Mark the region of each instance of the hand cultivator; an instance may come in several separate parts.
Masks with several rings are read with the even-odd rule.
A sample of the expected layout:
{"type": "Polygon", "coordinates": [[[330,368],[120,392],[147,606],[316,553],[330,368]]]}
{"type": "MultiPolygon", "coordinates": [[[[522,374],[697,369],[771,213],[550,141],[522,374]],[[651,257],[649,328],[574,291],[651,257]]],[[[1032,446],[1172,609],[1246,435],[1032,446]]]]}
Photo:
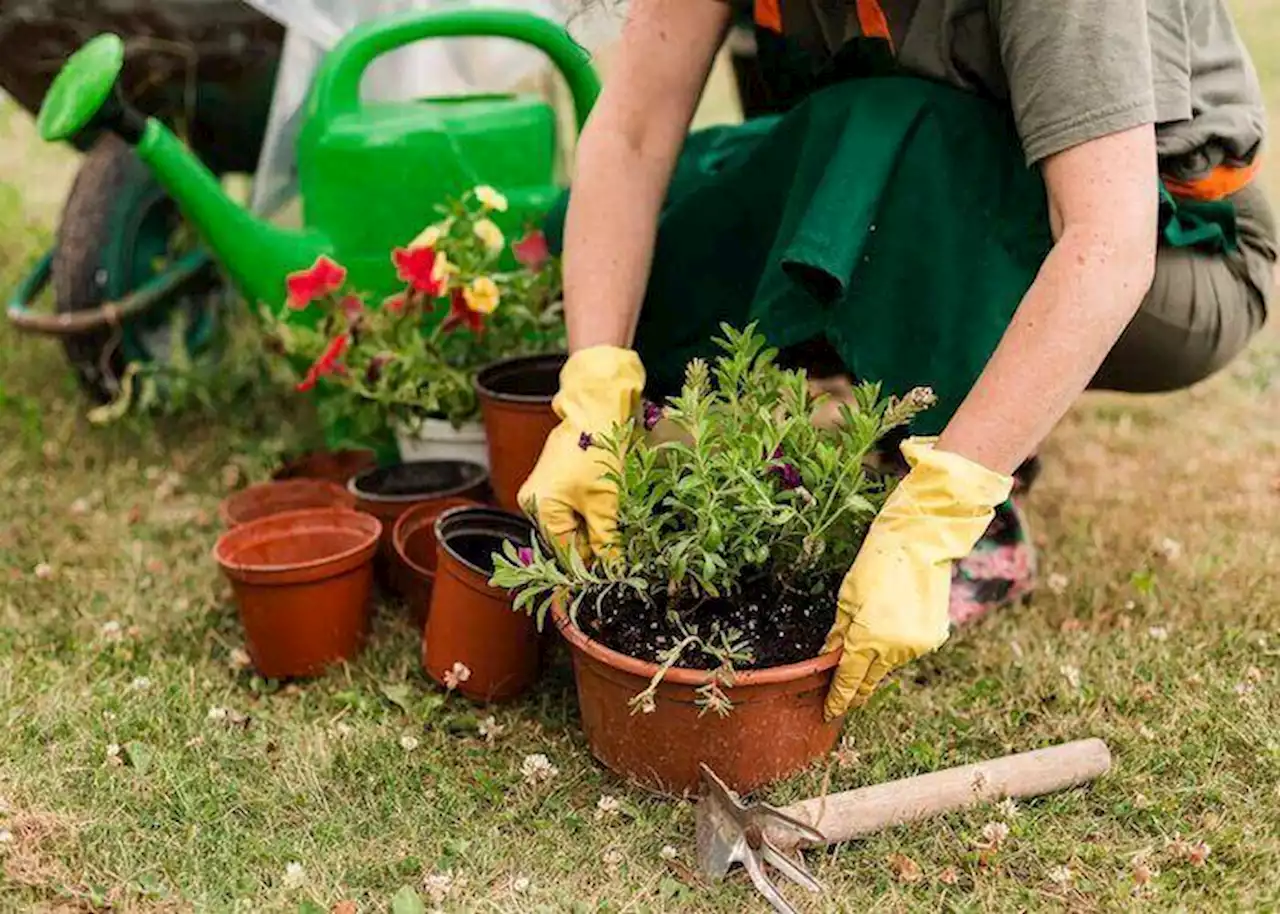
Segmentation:
{"type": "Polygon", "coordinates": [[[1089,739],[808,800],[779,809],[766,804],[745,804],[706,765],[702,766],[704,792],[696,811],[697,853],[701,872],[712,881],[723,878],[734,864],[743,864],[757,890],[781,914],[796,912],[767,874],[766,865],[809,892],[822,892],[822,886],[806,869],[799,849],[845,842],[892,826],[913,822],[1009,797],[1030,798],[1085,784],[1108,772],[1111,762],[1110,749],[1099,739],[1089,739]]]}

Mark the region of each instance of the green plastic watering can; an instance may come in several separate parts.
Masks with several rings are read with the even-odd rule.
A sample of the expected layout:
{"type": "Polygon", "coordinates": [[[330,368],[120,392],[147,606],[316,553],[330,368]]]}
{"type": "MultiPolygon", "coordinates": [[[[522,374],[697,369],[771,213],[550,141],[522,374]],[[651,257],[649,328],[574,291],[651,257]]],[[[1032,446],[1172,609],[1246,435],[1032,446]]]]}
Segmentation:
{"type": "Polygon", "coordinates": [[[507,196],[511,209],[495,218],[509,234],[538,222],[561,191],[554,181],[557,145],[555,112],[537,96],[486,95],[385,103],[362,103],[359,90],[364,71],[379,57],[417,41],[434,38],[501,37],[520,41],[544,51],[567,80],[580,128],[599,94],[599,81],[588,56],[559,25],[525,12],[495,9],[469,9],[406,14],[369,23],[352,31],[326,58],[312,86],[298,140],[298,170],[304,227],[294,232],[252,215],[227,195],[214,175],[157,119],[144,119],[125,104],[115,86],[124,63],[124,44],[117,35],[99,35],[71,57],[51,87],[38,118],[38,130],[46,141],[69,141],[86,129],[108,129],[135,146],[138,154],[200,232],[247,299],[271,303],[283,299],[285,277],[325,254],[345,264],[356,287],[381,295],[390,294],[398,286],[388,254],[406,243],[437,218],[435,206],[479,184],[491,185],[507,196]]]}

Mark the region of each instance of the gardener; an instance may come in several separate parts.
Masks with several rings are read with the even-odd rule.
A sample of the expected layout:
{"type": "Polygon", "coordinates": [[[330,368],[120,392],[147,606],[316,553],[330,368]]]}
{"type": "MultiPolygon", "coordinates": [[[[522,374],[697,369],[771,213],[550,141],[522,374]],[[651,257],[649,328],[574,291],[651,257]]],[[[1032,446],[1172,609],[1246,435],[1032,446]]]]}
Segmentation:
{"type": "MultiPolygon", "coordinates": [[[[831,717],[864,703],[888,671],[940,646],[946,640],[953,564],[969,556],[1013,487],[1012,476],[1086,387],[1147,393],[1182,388],[1212,374],[1239,353],[1264,321],[1276,254],[1275,225],[1256,181],[1264,117],[1256,75],[1221,0],[757,0],[754,10],[761,68],[780,117],[686,136],[687,127],[733,12],[719,0],[635,0],[603,95],[581,139],[564,237],[567,318],[571,351],[556,406],[562,419],[522,494],[549,534],[603,547],[616,512],[616,497],[585,437],[632,415],[647,381],[650,397],[671,393],[688,358],[708,355],[719,322],[756,323],[773,344],[801,352],[827,346],[849,373],[900,393],[918,384],[933,387],[939,405],[901,449],[911,469],[875,523],[840,592],[837,622],[826,647],[845,650],[826,708],[831,717]]],[[[984,558],[956,582],[1000,574],[1026,579],[1031,568],[1023,553],[984,558]]]]}

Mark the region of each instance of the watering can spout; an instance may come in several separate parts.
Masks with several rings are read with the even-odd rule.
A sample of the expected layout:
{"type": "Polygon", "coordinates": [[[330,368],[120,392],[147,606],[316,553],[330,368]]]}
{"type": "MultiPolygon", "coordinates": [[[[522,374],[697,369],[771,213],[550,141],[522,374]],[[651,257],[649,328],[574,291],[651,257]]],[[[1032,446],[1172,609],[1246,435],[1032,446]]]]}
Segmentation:
{"type": "Polygon", "coordinates": [[[273,302],[282,297],[287,273],[308,267],[318,256],[329,252],[330,244],[319,232],[282,229],[250,213],[227,194],[219,181],[177,137],[158,120],[145,118],[124,103],[116,85],[124,63],[124,44],[117,35],[102,35],[89,42],[72,57],[52,84],[36,123],[43,140],[68,141],[87,129],[109,130],[135,147],[138,154],[212,248],[243,294],[252,302],[273,302]]]}

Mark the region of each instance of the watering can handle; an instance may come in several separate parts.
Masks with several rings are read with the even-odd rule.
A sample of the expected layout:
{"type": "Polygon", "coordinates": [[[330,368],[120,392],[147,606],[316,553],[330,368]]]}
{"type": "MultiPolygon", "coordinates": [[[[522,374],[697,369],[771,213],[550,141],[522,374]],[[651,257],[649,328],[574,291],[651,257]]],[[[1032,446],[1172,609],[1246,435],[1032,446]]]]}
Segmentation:
{"type": "Polygon", "coordinates": [[[538,48],[549,56],[566,80],[572,95],[579,129],[583,126],[600,92],[600,82],[588,55],[562,27],[544,18],[516,10],[471,8],[458,10],[407,13],[367,23],[351,31],[345,39],[331,51],[317,79],[313,96],[313,112],[324,120],[357,110],[360,105],[360,84],[365,71],[379,57],[412,43],[429,38],[456,37],[499,37],[513,39],[538,48]]]}

